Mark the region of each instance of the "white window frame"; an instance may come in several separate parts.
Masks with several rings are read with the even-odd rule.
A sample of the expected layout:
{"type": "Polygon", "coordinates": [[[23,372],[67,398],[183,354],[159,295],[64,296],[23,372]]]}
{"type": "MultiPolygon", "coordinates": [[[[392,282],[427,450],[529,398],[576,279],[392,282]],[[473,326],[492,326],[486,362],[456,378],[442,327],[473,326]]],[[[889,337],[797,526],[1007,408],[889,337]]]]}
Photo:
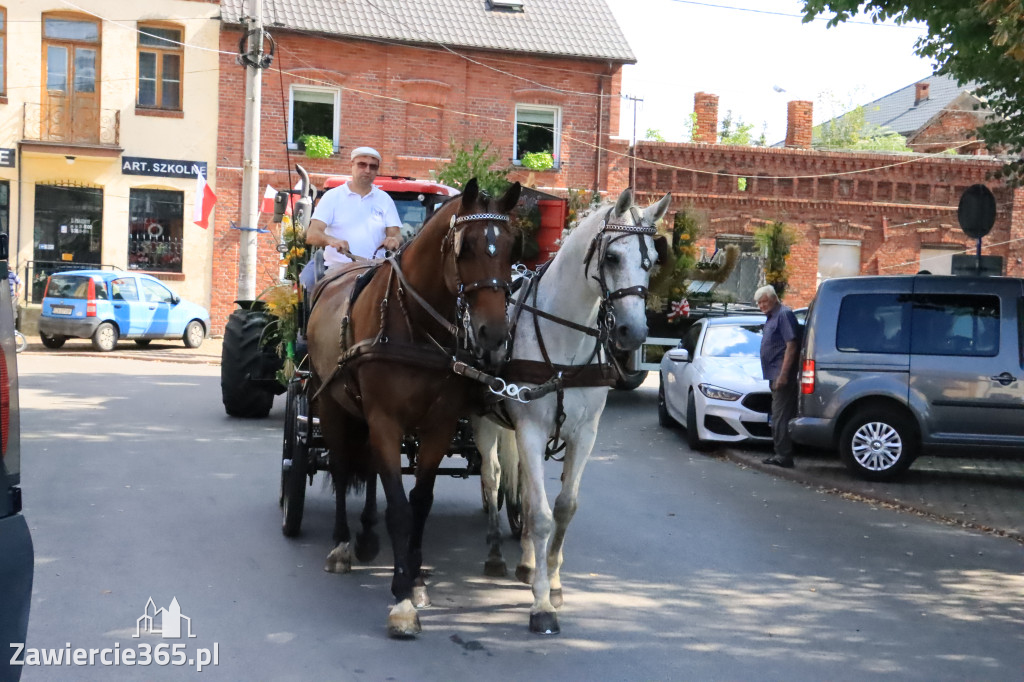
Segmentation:
{"type": "Polygon", "coordinates": [[[919,257],[919,270],[927,270],[933,274],[940,275],[950,275],[952,272],[952,255],[965,253],[965,249],[961,247],[951,246],[931,245],[925,244],[920,246],[919,257]],[[927,256],[925,252],[929,252],[927,256]]]}
{"type": "Polygon", "coordinates": [[[553,128],[554,136],[552,157],[554,161],[553,170],[560,167],[560,145],[562,121],[562,114],[561,107],[548,105],[517,103],[515,107],[515,117],[512,136],[513,146],[512,163],[518,166],[522,164],[519,158],[518,141],[518,131],[520,110],[554,112],[554,124],[553,128]]]}
{"type": "Polygon", "coordinates": [[[298,142],[293,139],[294,125],[294,104],[296,91],[305,92],[325,92],[333,94],[333,104],[332,143],[334,152],[338,152],[339,146],[340,116],[340,107],[341,91],[337,88],[318,86],[292,84],[289,89],[288,117],[287,124],[288,148],[294,150],[298,148],[298,142]]]}
{"type": "Polygon", "coordinates": [[[821,270],[821,255],[822,247],[829,246],[856,246],[858,259],[857,271],[854,276],[860,274],[861,268],[860,262],[862,254],[862,250],[863,246],[861,240],[831,239],[819,239],[819,250],[817,268],[817,285],[819,285],[824,281],[833,277],[823,277],[821,270]]]}

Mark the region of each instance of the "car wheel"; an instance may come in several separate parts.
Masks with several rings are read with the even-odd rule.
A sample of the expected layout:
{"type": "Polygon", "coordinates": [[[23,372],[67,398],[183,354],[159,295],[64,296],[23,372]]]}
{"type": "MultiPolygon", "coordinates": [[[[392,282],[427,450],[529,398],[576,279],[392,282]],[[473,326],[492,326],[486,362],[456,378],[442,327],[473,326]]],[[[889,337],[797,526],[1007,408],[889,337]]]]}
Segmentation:
{"type": "Polygon", "coordinates": [[[659,425],[666,428],[673,428],[678,425],[675,419],[669,414],[665,401],[664,379],[659,382],[658,403],[658,411],[659,425]]]}
{"type": "Polygon", "coordinates": [[[94,348],[102,352],[108,352],[112,351],[116,348],[119,336],[117,328],[111,322],[103,322],[97,327],[92,336],[92,343],[94,348]]]}
{"type": "Polygon", "coordinates": [[[45,348],[54,349],[61,348],[65,343],[67,337],[60,335],[50,335],[40,332],[40,339],[45,348]]]}
{"type": "Polygon", "coordinates": [[[136,345],[140,347],[144,347],[149,346],[152,340],[150,339],[135,339],[134,341],[136,345]]]}
{"type": "Polygon", "coordinates": [[[196,348],[200,347],[204,340],[205,336],[205,330],[202,324],[196,320],[192,320],[187,326],[184,332],[183,337],[184,345],[188,348],[196,348]]]}
{"type": "Polygon", "coordinates": [[[917,431],[912,420],[904,414],[879,408],[870,408],[859,412],[843,427],[840,439],[840,454],[848,469],[861,478],[878,481],[892,480],[904,473],[916,457],[919,447],[917,431]]]}
{"type": "Polygon", "coordinates": [[[698,419],[696,410],[695,397],[691,389],[688,397],[687,406],[686,440],[689,447],[693,450],[702,450],[705,444],[700,438],[697,429],[698,419]]]}

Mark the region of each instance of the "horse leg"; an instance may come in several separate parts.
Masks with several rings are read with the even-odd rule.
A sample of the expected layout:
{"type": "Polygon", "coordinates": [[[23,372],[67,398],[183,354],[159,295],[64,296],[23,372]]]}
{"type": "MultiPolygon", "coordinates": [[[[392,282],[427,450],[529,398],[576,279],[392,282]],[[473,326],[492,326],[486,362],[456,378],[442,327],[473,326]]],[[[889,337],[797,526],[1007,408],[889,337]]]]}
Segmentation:
{"type": "MultiPolygon", "coordinates": [[[[352,567],[351,536],[347,520],[346,497],[349,484],[350,470],[349,458],[354,453],[341,451],[331,447],[329,454],[329,470],[334,483],[336,508],[333,538],[335,545],[327,557],[324,567],[324,571],[341,574],[350,572],[352,567]]],[[[321,417],[321,424],[328,442],[333,443],[346,442],[346,439],[357,440],[359,426],[350,418],[345,416],[326,401],[321,401],[320,409],[321,417]]]]}
{"type": "Polygon", "coordinates": [[[409,557],[410,573],[413,580],[413,603],[417,608],[429,606],[430,601],[422,574],[422,541],[426,523],[434,498],[433,492],[438,468],[450,446],[458,423],[452,418],[449,425],[439,422],[436,429],[421,431],[415,484],[409,495],[409,500],[412,511],[412,520],[409,544],[409,557]]]}
{"type": "MultiPolygon", "coordinates": [[[[520,423],[517,433],[517,442],[523,467],[526,471],[526,480],[524,500],[528,510],[525,519],[535,557],[546,557],[554,524],[551,510],[547,500],[544,486],[543,455],[547,433],[541,429],[529,427],[520,423]]],[[[547,561],[536,562],[532,575],[532,589],[534,600],[530,612],[530,631],[539,634],[556,634],[560,632],[555,608],[550,601],[550,587],[547,561]]],[[[520,573],[522,563],[517,570],[517,577],[520,573]]]]}
{"type": "MultiPolygon", "coordinates": [[[[523,512],[522,510],[523,524],[520,542],[520,558],[515,571],[516,577],[525,584],[532,585],[535,565],[536,561],[534,547],[528,519],[530,518],[530,508],[529,495],[524,493],[522,497],[523,512]]],[[[518,466],[518,484],[520,492],[528,490],[526,466],[518,466]]]]}
{"type": "Polygon", "coordinates": [[[379,537],[374,529],[378,521],[377,502],[377,476],[373,474],[366,483],[366,497],[363,511],[360,518],[362,526],[362,531],[356,534],[355,555],[360,562],[369,562],[377,557],[380,547],[379,537]]]}
{"type": "Polygon", "coordinates": [[[567,528],[578,507],[578,493],[583,472],[596,438],[596,428],[589,428],[575,438],[567,440],[563,470],[563,478],[561,490],[555,501],[553,513],[555,525],[547,559],[551,588],[549,597],[554,608],[560,608],[563,602],[563,595],[560,577],[560,570],[563,560],[563,547],[567,528]]]}
{"type": "Polygon", "coordinates": [[[486,538],[490,550],[484,565],[484,574],[493,577],[503,577],[507,575],[507,567],[503,558],[501,548],[501,540],[500,517],[498,507],[498,495],[501,467],[498,456],[498,425],[484,419],[477,417],[472,419],[474,430],[474,440],[482,458],[481,475],[481,483],[485,509],[488,515],[488,532],[486,538]]]}

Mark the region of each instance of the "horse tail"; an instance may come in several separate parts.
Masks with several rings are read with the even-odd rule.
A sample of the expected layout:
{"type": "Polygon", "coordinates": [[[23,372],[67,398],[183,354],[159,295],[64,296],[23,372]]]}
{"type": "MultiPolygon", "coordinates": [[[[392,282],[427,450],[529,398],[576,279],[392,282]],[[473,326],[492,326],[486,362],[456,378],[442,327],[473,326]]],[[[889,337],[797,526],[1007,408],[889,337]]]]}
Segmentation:
{"type": "Polygon", "coordinates": [[[498,456],[500,467],[500,490],[504,491],[504,499],[518,500],[519,486],[519,453],[514,430],[504,428],[500,428],[498,438],[498,456]]]}

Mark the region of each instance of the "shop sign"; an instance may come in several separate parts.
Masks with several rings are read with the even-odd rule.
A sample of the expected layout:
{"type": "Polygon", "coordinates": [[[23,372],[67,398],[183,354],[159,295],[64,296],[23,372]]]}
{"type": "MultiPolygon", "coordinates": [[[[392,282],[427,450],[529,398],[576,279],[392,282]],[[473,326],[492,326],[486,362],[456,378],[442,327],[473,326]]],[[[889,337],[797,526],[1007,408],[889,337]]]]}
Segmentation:
{"type": "Polygon", "coordinates": [[[203,177],[207,177],[207,163],[203,162],[141,157],[122,156],[122,174],[181,178],[195,178],[197,170],[203,177]]]}
{"type": "Polygon", "coordinates": [[[6,167],[13,168],[15,165],[15,149],[11,148],[0,148],[0,167],[6,167]]]}

